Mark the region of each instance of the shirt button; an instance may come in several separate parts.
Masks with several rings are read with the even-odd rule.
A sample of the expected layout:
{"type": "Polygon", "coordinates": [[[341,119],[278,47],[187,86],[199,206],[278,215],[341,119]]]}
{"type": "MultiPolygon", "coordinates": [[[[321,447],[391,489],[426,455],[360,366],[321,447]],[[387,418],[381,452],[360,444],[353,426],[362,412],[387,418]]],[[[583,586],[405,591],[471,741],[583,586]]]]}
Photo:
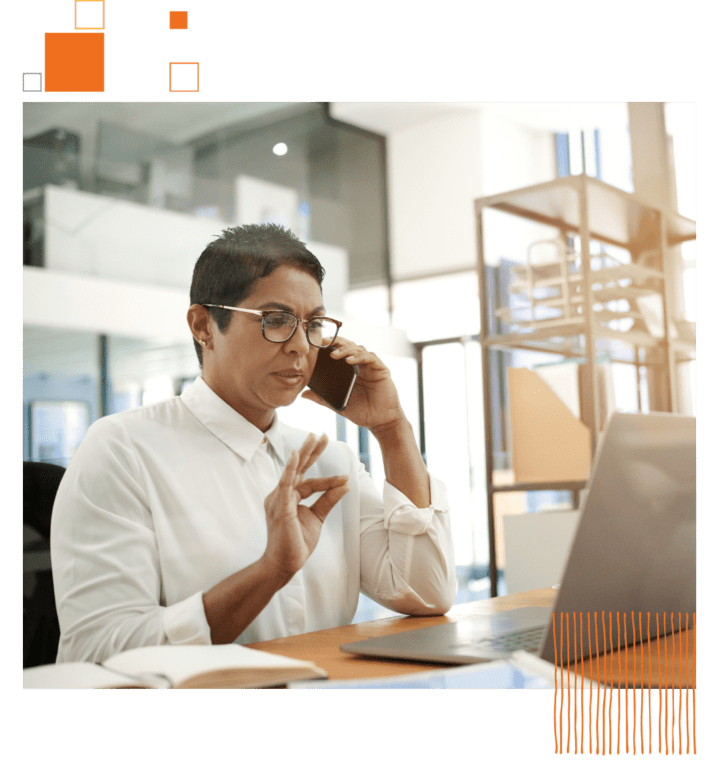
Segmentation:
{"type": "Polygon", "coordinates": [[[267,442],[267,438],[265,437],[263,437],[262,442],[262,444],[265,444],[267,442]]]}

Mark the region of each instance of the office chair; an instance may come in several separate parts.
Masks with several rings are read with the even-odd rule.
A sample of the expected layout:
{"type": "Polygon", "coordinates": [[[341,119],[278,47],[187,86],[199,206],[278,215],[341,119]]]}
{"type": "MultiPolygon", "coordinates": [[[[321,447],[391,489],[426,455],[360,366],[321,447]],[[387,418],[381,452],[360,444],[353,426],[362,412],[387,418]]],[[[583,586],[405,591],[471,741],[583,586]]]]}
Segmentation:
{"type": "Polygon", "coordinates": [[[60,633],[55,601],[49,551],[50,543],[50,524],[53,504],[58,487],[65,471],[64,467],[38,462],[23,462],[24,573],[23,668],[55,662],[60,633]]]}

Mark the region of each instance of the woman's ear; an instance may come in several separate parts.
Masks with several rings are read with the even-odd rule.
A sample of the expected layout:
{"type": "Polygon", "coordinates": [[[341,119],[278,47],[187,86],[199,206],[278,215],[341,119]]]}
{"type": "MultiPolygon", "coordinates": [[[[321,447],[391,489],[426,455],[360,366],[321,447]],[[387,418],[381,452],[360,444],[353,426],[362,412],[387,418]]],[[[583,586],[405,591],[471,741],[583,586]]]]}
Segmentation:
{"type": "Polygon", "coordinates": [[[205,307],[199,304],[192,304],[188,310],[187,317],[187,321],[194,339],[202,346],[206,348],[211,346],[212,335],[211,320],[211,315],[205,307]]]}

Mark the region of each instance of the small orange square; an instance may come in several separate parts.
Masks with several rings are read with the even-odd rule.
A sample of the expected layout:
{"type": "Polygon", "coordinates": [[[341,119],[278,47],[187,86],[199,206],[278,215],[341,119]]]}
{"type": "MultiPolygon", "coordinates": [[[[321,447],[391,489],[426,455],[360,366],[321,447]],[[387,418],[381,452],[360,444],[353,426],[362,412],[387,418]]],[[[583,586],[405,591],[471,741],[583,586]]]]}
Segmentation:
{"type": "Polygon", "coordinates": [[[188,29],[188,11],[170,11],[170,29],[188,29]]]}
{"type": "Polygon", "coordinates": [[[86,32],[102,32],[105,28],[105,0],[75,0],[75,25],[74,27],[75,31],[86,32]],[[99,27],[79,27],[77,24],[77,3],[102,3],[102,20],[99,27]]]}
{"type": "Polygon", "coordinates": [[[170,61],[170,88],[169,93],[200,93],[200,61],[170,61]],[[172,64],[179,64],[183,66],[193,66],[197,68],[195,72],[195,82],[196,88],[185,90],[172,87],[172,64]]]}
{"type": "Polygon", "coordinates": [[[104,33],[45,33],[45,92],[77,92],[104,91],[104,33]]]}

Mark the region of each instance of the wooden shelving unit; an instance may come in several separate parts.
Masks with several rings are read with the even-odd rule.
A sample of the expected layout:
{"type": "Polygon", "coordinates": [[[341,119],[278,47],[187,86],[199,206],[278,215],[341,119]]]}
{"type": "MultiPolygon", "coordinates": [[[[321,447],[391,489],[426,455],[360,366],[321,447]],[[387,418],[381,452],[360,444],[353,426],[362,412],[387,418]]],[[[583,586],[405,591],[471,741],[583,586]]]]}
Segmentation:
{"type": "Polygon", "coordinates": [[[479,286],[483,314],[481,330],[488,522],[490,547],[490,575],[492,595],[497,595],[497,575],[494,494],[515,491],[572,490],[576,500],[584,482],[494,484],[494,469],[489,355],[491,350],[526,350],[586,360],[582,399],[582,422],[589,428],[592,457],[595,451],[599,432],[600,395],[596,356],[652,369],[651,409],[677,411],[677,365],[696,356],[692,330],[676,316],[672,302],[671,272],[666,269],[668,249],[696,238],[696,223],[674,212],[648,205],[631,194],[585,175],[578,175],[475,200],[479,286]],[[555,258],[536,260],[528,246],[526,263],[513,267],[509,291],[514,300],[507,306],[495,308],[495,318],[490,318],[486,279],[484,213],[491,209],[554,228],[555,236],[535,244],[555,248],[555,258]],[[607,255],[602,246],[614,246],[607,255]],[[500,332],[488,332],[497,324],[500,332]],[[579,249],[573,249],[578,236],[579,249]]]}

